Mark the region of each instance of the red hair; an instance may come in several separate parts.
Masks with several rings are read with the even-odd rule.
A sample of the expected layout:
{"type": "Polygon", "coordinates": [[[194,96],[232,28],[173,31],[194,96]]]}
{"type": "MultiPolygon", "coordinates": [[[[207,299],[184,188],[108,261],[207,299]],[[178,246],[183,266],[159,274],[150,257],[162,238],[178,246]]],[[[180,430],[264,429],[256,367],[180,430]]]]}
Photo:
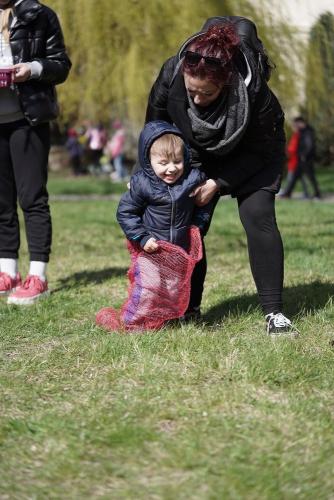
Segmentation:
{"type": "Polygon", "coordinates": [[[189,65],[184,60],[182,68],[184,73],[196,78],[206,79],[219,86],[223,82],[228,82],[233,73],[233,66],[232,61],[235,54],[240,43],[240,39],[233,25],[229,23],[227,24],[216,24],[211,26],[208,31],[197,37],[187,48],[190,51],[195,52],[203,56],[213,57],[221,60],[222,66],[213,66],[205,63],[203,59],[196,65],[189,65]]]}

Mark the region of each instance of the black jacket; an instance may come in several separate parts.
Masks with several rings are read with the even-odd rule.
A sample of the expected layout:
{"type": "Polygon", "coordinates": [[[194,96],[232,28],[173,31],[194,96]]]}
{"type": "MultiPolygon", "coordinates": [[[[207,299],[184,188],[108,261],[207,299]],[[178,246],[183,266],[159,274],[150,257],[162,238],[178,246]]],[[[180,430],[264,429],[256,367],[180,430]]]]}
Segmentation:
{"type": "Polygon", "coordinates": [[[191,124],[187,111],[187,96],[183,77],[180,66],[180,62],[188,45],[198,34],[192,36],[189,42],[185,42],[177,55],[172,57],[165,62],[151,90],[147,106],[146,121],[161,119],[174,123],[181,131],[185,139],[192,148],[194,158],[198,167],[204,170],[208,177],[219,179],[223,187],[222,194],[230,193],[238,195],[260,189],[266,189],[276,192],[279,188],[285,156],[284,114],[276,97],[269,88],[265,79],[258,70],[256,58],[252,50],[242,42],[235,58],[234,62],[243,76],[247,76],[243,72],[248,70],[245,60],[247,61],[252,74],[252,78],[248,88],[250,107],[250,120],[244,135],[233,151],[227,154],[222,158],[206,151],[195,139],[192,133],[191,124]]]}
{"type": "Polygon", "coordinates": [[[184,164],[184,173],[175,184],[169,185],[156,176],[149,161],[149,150],[154,140],[166,133],[181,134],[177,128],[163,121],[156,121],[146,124],[140,136],[139,143],[139,160],[141,168],[131,177],[130,190],[122,196],[117,212],[117,219],[128,239],[139,242],[143,248],[149,238],[153,237],[159,240],[168,241],[187,249],[188,245],[188,233],[189,227],[192,223],[204,229],[208,223],[211,215],[211,211],[208,205],[201,207],[195,207],[194,198],[189,196],[193,189],[206,180],[206,175],[195,168],[190,168],[190,151],[186,148],[184,164]]]}
{"type": "Polygon", "coordinates": [[[313,162],[315,158],[316,152],[316,146],[314,130],[310,125],[306,125],[306,127],[300,130],[300,133],[298,147],[298,159],[301,164],[306,163],[313,162]]]}
{"type": "Polygon", "coordinates": [[[16,89],[24,115],[29,122],[34,125],[56,118],[58,114],[58,108],[56,94],[54,86],[65,81],[71,67],[71,63],[66,53],[62,32],[57,16],[51,9],[41,4],[36,0],[24,0],[14,7],[14,13],[17,18],[16,22],[10,31],[10,43],[14,64],[25,62],[39,61],[44,69],[39,79],[31,79],[24,82],[15,84],[16,89]]]}

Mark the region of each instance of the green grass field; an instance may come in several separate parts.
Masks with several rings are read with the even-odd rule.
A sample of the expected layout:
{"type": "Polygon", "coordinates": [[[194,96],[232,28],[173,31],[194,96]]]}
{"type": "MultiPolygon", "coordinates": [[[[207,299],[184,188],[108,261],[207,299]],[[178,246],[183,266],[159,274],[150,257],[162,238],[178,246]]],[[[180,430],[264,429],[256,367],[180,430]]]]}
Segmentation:
{"type": "MultiPolygon", "coordinates": [[[[53,195],[108,195],[119,194],[123,192],[125,188],[125,184],[112,182],[108,176],[94,177],[96,176],[83,176],[75,178],[71,177],[69,171],[67,171],[65,176],[64,173],[51,173],[49,181],[49,192],[53,195]]],[[[334,193],[334,167],[328,168],[316,166],[316,174],[319,182],[320,188],[323,193],[334,193]]],[[[300,192],[300,186],[297,182],[296,191],[300,192]]],[[[310,188],[310,194],[313,192],[310,188]]]]}
{"type": "MultiPolygon", "coordinates": [[[[120,306],[126,296],[128,259],[123,236],[115,220],[116,201],[90,200],[75,202],[53,201],[54,243],[49,279],[53,293],[47,301],[26,309],[7,306],[3,299],[0,303],[0,334],[1,352],[0,375],[0,499],[79,499],[83,498],[130,499],[334,499],[334,348],[329,344],[334,338],[334,252],[333,247],[334,205],[324,202],[278,201],[277,216],[285,245],[286,261],[285,284],[285,312],[292,317],[301,333],[299,339],[270,339],[266,335],[249,267],[245,237],[238,218],[235,200],[224,200],[219,204],[207,242],[209,266],[203,306],[204,323],[137,335],[108,334],[94,326],[94,314],[105,305],[120,306]]],[[[23,274],[27,269],[27,250],[24,242],[21,254],[23,274]]]]}

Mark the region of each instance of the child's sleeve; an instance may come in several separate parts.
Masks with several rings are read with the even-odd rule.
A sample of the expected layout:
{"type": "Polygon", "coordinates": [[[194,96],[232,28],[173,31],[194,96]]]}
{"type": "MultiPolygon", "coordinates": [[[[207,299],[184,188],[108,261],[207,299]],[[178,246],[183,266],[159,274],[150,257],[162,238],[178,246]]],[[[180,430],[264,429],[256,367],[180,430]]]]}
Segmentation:
{"type": "Polygon", "coordinates": [[[199,228],[202,236],[205,236],[209,227],[210,223],[217,200],[217,196],[215,196],[210,202],[203,206],[199,207],[195,205],[192,220],[192,224],[199,228]]]}
{"type": "Polygon", "coordinates": [[[131,178],[130,186],[130,190],[122,195],[116,214],[117,220],[126,236],[129,240],[138,242],[143,247],[148,240],[153,236],[146,228],[143,223],[142,218],[147,202],[143,190],[141,189],[139,179],[135,176],[131,178]]]}
{"type": "MultiPolygon", "coordinates": [[[[210,202],[203,206],[199,206],[195,205],[193,212],[192,220],[192,224],[199,228],[202,236],[205,236],[209,227],[213,212],[220,194],[216,194],[210,202]]],[[[198,185],[204,182],[207,178],[204,172],[200,171],[196,174],[198,175],[197,184],[198,185]]]]}

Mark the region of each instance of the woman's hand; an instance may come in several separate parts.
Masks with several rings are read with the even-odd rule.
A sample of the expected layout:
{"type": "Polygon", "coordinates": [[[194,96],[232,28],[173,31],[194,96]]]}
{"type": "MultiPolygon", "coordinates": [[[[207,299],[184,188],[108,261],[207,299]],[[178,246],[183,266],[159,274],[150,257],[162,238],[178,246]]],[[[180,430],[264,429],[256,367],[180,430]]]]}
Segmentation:
{"type": "Polygon", "coordinates": [[[23,82],[24,82],[30,78],[31,74],[31,69],[29,64],[24,63],[20,63],[13,66],[14,72],[14,82],[18,83],[23,82]]]}
{"type": "Polygon", "coordinates": [[[159,247],[159,246],[156,242],[156,241],[152,236],[145,244],[143,248],[145,252],[150,253],[154,253],[159,247]]]}
{"type": "Polygon", "coordinates": [[[220,183],[213,179],[209,179],[204,183],[197,187],[190,195],[191,197],[195,197],[195,202],[197,206],[203,206],[210,202],[214,196],[220,189],[220,183]]]}

